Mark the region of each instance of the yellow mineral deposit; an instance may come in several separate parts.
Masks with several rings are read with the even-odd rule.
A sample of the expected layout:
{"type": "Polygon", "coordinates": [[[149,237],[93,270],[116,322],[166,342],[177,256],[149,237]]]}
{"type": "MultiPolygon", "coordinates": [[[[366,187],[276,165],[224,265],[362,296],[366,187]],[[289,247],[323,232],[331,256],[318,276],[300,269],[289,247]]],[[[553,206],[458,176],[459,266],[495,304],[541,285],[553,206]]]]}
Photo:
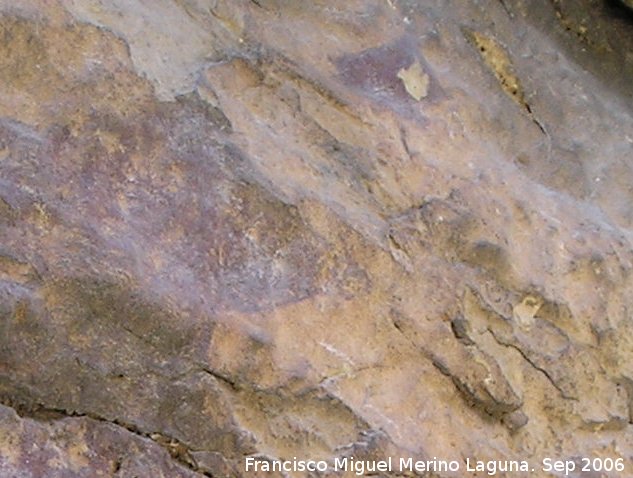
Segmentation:
{"type": "Polygon", "coordinates": [[[533,324],[535,317],[543,303],[541,299],[530,295],[526,295],[521,302],[513,307],[513,316],[520,326],[528,328],[533,324]]]}
{"type": "Polygon", "coordinates": [[[416,61],[407,68],[403,68],[398,71],[397,77],[402,80],[405,88],[409,95],[418,101],[427,96],[429,84],[429,76],[424,71],[420,63],[416,61]]]}

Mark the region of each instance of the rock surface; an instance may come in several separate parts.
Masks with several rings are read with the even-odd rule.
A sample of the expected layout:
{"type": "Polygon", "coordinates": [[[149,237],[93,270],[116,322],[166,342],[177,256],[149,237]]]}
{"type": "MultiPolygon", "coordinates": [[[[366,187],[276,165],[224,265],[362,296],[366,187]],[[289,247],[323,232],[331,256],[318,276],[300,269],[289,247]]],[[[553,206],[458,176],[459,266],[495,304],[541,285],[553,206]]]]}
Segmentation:
{"type": "Polygon", "coordinates": [[[476,2],[368,0],[298,2],[282,0],[30,0],[1,2],[0,25],[0,475],[4,477],[132,477],[257,476],[244,470],[245,456],[273,459],[398,458],[458,460],[462,470],[427,476],[483,476],[464,472],[464,460],[528,460],[539,477],[541,459],[624,458],[625,472],[573,476],[630,476],[633,470],[633,21],[622,4],[592,0],[487,0],[476,2]]]}

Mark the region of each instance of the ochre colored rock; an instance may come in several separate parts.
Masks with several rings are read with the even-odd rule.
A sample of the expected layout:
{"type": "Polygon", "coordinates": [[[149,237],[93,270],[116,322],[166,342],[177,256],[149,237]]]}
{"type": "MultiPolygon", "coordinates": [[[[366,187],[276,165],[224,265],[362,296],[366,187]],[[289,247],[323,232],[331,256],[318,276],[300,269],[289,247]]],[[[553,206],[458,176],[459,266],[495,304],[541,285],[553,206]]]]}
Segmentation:
{"type": "Polygon", "coordinates": [[[335,469],[336,460],[376,461],[403,458],[455,461],[460,468],[437,476],[476,476],[466,462],[526,460],[536,476],[546,476],[542,460],[623,459],[625,470],[607,476],[631,475],[633,379],[633,35],[630,12],[619,2],[494,0],[476,2],[208,0],[26,0],[0,3],[0,477],[150,476],[282,476],[280,472],[246,471],[246,461],[321,460],[328,465],[322,476],[351,476],[335,469]]]}

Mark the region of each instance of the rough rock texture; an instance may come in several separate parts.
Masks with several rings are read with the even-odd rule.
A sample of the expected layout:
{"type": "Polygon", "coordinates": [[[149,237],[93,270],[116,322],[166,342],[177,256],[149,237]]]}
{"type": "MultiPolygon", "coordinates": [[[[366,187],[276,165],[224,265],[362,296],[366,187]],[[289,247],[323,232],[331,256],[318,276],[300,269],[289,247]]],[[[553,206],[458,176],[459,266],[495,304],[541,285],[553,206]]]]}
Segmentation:
{"type": "MultiPolygon", "coordinates": [[[[332,459],[352,455],[358,458],[526,459],[536,466],[543,458],[622,457],[628,469],[615,477],[633,475],[633,21],[622,3],[593,0],[487,0],[468,2],[393,0],[306,1],[282,0],[1,0],[0,9],[0,477],[176,477],[244,475],[244,457],[332,459]]],[[[463,471],[428,476],[470,476],[463,471]]]]}

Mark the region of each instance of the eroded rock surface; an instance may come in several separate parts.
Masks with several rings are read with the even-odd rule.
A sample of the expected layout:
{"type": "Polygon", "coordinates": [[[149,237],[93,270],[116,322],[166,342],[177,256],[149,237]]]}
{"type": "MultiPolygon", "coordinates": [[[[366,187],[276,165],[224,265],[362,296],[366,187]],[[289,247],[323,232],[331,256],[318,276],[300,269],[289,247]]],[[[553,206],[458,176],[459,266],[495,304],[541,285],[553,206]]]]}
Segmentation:
{"type": "Polygon", "coordinates": [[[212,0],[27,0],[0,3],[0,473],[12,477],[243,476],[246,455],[270,460],[399,457],[529,461],[537,467],[543,458],[621,457],[632,474],[633,334],[633,26],[630,13],[618,2],[493,0],[479,2],[212,0]]]}

